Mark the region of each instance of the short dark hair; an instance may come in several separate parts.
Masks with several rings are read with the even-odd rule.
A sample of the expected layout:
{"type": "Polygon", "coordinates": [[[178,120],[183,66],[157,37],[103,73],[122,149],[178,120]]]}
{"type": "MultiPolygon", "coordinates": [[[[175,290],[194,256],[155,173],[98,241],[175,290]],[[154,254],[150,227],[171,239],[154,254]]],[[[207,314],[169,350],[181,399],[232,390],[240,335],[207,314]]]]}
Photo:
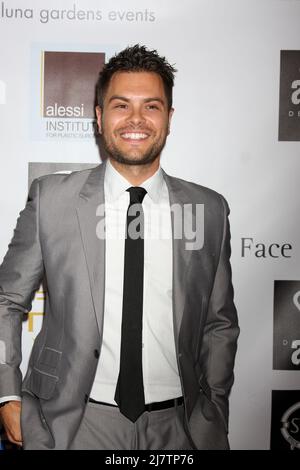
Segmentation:
{"type": "Polygon", "coordinates": [[[137,44],[123,50],[111,58],[103,67],[102,71],[100,72],[96,87],[96,89],[98,106],[103,107],[104,97],[112,77],[117,72],[156,72],[162,79],[169,109],[172,107],[172,91],[174,84],[174,74],[177,70],[171,65],[167,61],[164,57],[159,56],[156,50],[150,50],[142,45],[137,44]]]}

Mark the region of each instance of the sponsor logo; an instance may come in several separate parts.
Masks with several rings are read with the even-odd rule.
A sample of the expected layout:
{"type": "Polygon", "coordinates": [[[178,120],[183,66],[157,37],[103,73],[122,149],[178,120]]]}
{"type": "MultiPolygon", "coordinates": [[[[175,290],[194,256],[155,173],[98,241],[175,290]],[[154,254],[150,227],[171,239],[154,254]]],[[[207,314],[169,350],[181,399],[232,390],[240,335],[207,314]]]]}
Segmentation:
{"type": "Polygon", "coordinates": [[[300,370],[300,281],[275,281],[274,286],[274,328],[273,351],[273,369],[278,370],[300,370]]]}
{"type": "Polygon", "coordinates": [[[265,258],[291,258],[291,254],[292,246],[290,243],[263,243],[261,242],[257,243],[257,241],[250,237],[242,237],[241,240],[241,257],[244,258],[248,257],[265,258]]]}
{"type": "Polygon", "coordinates": [[[279,115],[279,141],[300,141],[300,51],[294,50],[283,50],[281,53],[280,78],[280,92],[279,115]]]}
{"type": "Polygon", "coordinates": [[[105,52],[49,51],[39,51],[33,48],[33,72],[40,75],[40,85],[34,76],[31,87],[32,93],[32,101],[34,109],[32,113],[32,138],[45,140],[52,139],[58,140],[65,139],[94,139],[98,132],[96,123],[95,108],[96,99],[95,88],[98,77],[105,61],[105,52]],[[39,52],[39,65],[37,62],[38,52],[39,52]]]}
{"type": "Polygon", "coordinates": [[[271,450],[300,450],[300,390],[274,390],[272,393],[272,408],[271,431],[271,450]]]}
{"type": "Polygon", "coordinates": [[[95,87],[98,75],[103,65],[105,57],[103,53],[71,52],[62,52],[44,51],[42,55],[42,91],[41,95],[42,105],[42,113],[43,117],[59,118],[71,118],[94,119],[95,91],[95,87]]]}
{"type": "Polygon", "coordinates": [[[46,117],[84,117],[84,106],[83,102],[80,106],[59,106],[58,103],[54,103],[54,105],[50,105],[46,107],[45,114],[46,117]]]}
{"type": "Polygon", "coordinates": [[[296,402],[293,406],[289,407],[283,415],[281,419],[282,425],[281,432],[285,440],[289,443],[291,450],[296,449],[294,448],[300,449],[300,402],[296,402]],[[295,438],[297,435],[298,439],[295,438]]]}

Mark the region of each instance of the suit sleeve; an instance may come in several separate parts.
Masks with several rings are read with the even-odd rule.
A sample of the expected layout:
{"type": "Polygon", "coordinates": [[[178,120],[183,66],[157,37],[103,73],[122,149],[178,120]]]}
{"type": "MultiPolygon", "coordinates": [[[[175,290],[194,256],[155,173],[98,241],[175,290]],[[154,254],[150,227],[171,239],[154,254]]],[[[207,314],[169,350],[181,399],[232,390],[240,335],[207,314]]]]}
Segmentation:
{"type": "Polygon", "coordinates": [[[29,312],[35,292],[39,288],[43,275],[43,263],[39,237],[38,223],[39,211],[39,183],[37,178],[31,185],[26,206],[19,216],[12,240],[9,245],[8,250],[0,267],[0,397],[21,395],[21,389],[22,375],[19,367],[22,359],[21,343],[23,315],[29,312]]]}
{"type": "Polygon", "coordinates": [[[237,339],[239,334],[239,330],[237,314],[233,299],[233,289],[231,278],[230,253],[231,255],[229,220],[228,222],[229,209],[226,200],[221,196],[224,217],[222,241],[220,250],[219,259],[208,307],[208,314],[205,329],[203,349],[205,360],[203,367],[205,372],[206,378],[211,390],[211,398],[221,413],[226,429],[228,429],[228,396],[234,380],[233,370],[237,346],[237,339]]]}

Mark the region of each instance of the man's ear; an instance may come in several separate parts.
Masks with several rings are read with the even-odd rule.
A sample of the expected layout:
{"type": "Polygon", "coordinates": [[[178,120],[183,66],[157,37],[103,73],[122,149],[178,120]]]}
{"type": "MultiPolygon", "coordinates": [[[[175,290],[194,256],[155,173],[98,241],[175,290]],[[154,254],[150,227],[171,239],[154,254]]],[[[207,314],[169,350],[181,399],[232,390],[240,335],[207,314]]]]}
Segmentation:
{"type": "Polygon", "coordinates": [[[168,136],[170,133],[170,129],[172,117],[174,112],[174,108],[171,108],[169,112],[168,123],[168,136]]]}
{"type": "Polygon", "coordinates": [[[102,132],[102,121],[101,123],[102,117],[102,109],[98,104],[95,109],[97,118],[97,121],[99,133],[100,135],[102,132]]]}

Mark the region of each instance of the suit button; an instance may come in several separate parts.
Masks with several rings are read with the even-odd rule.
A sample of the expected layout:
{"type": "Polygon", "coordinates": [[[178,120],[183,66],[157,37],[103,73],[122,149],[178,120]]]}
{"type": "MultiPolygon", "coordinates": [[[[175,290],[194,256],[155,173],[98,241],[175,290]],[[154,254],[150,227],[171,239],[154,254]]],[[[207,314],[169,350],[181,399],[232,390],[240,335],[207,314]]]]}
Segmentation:
{"type": "Polygon", "coordinates": [[[89,396],[86,394],[85,393],[84,402],[87,403],[89,399],[89,396]]]}
{"type": "Polygon", "coordinates": [[[94,355],[96,359],[98,359],[100,355],[99,352],[99,350],[95,349],[94,351],[94,355]]]}

